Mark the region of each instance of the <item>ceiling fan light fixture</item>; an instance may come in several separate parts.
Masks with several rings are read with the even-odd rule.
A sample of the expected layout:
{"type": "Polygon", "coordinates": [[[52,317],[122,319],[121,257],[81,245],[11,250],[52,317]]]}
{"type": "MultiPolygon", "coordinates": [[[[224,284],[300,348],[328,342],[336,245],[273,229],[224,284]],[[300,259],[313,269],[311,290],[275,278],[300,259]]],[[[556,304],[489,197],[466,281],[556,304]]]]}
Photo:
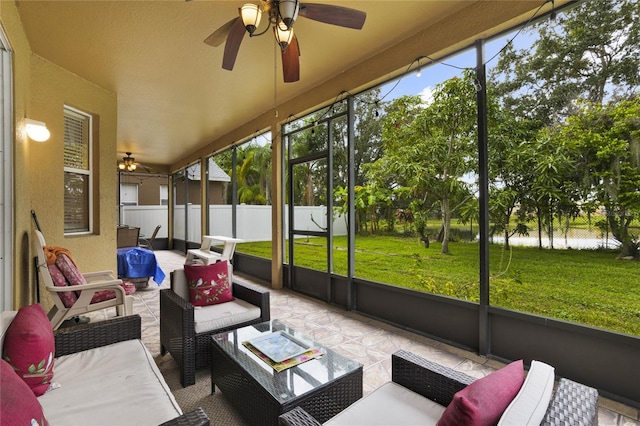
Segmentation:
{"type": "Polygon", "coordinates": [[[280,0],[278,3],[278,13],[280,18],[287,29],[292,29],[294,23],[297,18],[299,11],[299,0],[280,0]]]}
{"type": "Polygon", "coordinates": [[[274,27],[274,34],[277,42],[280,47],[282,52],[285,52],[288,46],[292,40],[294,35],[293,28],[288,28],[285,23],[281,21],[276,25],[274,27]]]}
{"type": "Polygon", "coordinates": [[[242,6],[239,10],[241,18],[246,29],[249,34],[252,35],[260,24],[261,19],[262,15],[262,10],[259,6],[255,4],[247,3],[242,6]]]}
{"type": "Polygon", "coordinates": [[[127,156],[123,158],[123,162],[118,164],[118,168],[123,171],[132,172],[136,170],[137,166],[135,163],[135,158],[131,157],[131,153],[130,152],[126,152],[127,156]]]}

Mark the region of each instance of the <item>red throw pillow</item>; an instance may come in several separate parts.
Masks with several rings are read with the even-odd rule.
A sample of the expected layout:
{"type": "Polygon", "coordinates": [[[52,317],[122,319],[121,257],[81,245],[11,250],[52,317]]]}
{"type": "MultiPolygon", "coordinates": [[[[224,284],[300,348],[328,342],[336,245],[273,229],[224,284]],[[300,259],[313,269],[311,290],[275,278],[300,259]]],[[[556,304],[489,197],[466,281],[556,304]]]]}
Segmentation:
{"type": "Polygon", "coordinates": [[[27,384],[15,373],[10,365],[5,360],[0,360],[0,388],[2,391],[2,396],[0,399],[0,405],[1,421],[2,425],[20,425],[47,426],[48,422],[45,418],[40,404],[36,397],[27,384]]]}
{"type": "MultiPolygon", "coordinates": [[[[56,264],[50,264],[52,265],[47,265],[50,275],[55,286],[60,287],[64,287],[69,285],[65,277],[56,264]]],[[[77,300],[76,292],[71,291],[59,293],[59,296],[64,306],[68,308],[72,307],[77,300]]]]}
{"type": "Polygon", "coordinates": [[[55,345],[52,327],[46,314],[39,304],[34,304],[19,309],[14,319],[7,329],[5,337],[3,359],[8,362],[16,372],[32,390],[36,397],[45,393],[54,374],[53,368],[54,364],[55,345]]]}
{"type": "Polygon", "coordinates": [[[454,395],[453,399],[446,409],[437,424],[439,426],[449,426],[456,425],[465,426],[496,425],[502,414],[520,390],[524,381],[524,375],[523,360],[518,360],[491,374],[474,382],[454,395]]]}
{"type": "Polygon", "coordinates": [[[184,268],[189,288],[189,295],[191,304],[195,306],[204,306],[222,303],[233,300],[228,260],[224,260],[210,265],[185,265],[184,268]]]}

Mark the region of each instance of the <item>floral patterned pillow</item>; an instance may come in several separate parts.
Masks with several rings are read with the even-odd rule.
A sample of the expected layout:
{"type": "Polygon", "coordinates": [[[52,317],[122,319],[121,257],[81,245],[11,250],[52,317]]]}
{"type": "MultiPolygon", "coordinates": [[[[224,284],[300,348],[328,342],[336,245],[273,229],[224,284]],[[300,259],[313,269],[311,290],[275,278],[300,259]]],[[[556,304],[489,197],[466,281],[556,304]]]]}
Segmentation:
{"type": "Polygon", "coordinates": [[[54,363],[55,345],[52,327],[46,314],[39,304],[34,304],[19,309],[14,319],[8,328],[5,335],[3,359],[8,362],[16,373],[31,389],[36,396],[42,395],[46,392],[54,374],[54,363]]]}
{"type": "MultiPolygon", "coordinates": [[[[49,272],[55,286],[60,287],[64,287],[69,285],[65,277],[56,264],[50,264],[52,265],[47,265],[49,272]]],[[[62,301],[65,307],[70,308],[77,301],[77,297],[75,292],[70,291],[58,293],[62,301]]]]}
{"type": "Polygon", "coordinates": [[[65,253],[59,253],[56,259],[56,265],[60,270],[63,274],[71,286],[77,285],[86,284],[87,282],[74,263],[65,253]]]}
{"type": "Polygon", "coordinates": [[[5,360],[0,360],[0,389],[2,389],[2,398],[0,398],[0,412],[3,418],[2,424],[28,425],[35,426],[47,426],[48,422],[45,418],[43,411],[39,402],[27,384],[15,373],[10,365],[5,360]]]}
{"type": "Polygon", "coordinates": [[[204,306],[218,304],[233,300],[229,263],[225,260],[209,265],[185,265],[184,268],[189,289],[190,303],[195,306],[204,306]]]}

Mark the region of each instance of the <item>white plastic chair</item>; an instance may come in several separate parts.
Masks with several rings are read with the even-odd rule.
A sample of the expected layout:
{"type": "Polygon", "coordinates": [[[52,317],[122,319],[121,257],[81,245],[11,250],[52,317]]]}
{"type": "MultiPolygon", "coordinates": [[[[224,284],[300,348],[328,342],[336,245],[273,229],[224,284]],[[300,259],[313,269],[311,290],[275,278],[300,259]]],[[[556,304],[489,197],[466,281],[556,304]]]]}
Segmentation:
{"type": "Polygon", "coordinates": [[[47,264],[44,249],[46,245],[43,233],[34,229],[32,235],[34,248],[37,255],[37,266],[43,280],[46,289],[54,300],[54,305],[48,314],[49,319],[54,330],[58,329],[65,320],[83,314],[108,308],[115,307],[118,316],[133,315],[133,297],[126,295],[124,288],[120,285],[122,280],[115,278],[112,271],[102,271],[82,274],[88,284],[69,286],[55,286],[47,264]],[[69,307],[65,306],[61,297],[61,292],[82,292],[73,305],[69,307]],[[93,303],[91,301],[95,293],[104,290],[114,290],[115,298],[93,303]]]}
{"type": "Polygon", "coordinates": [[[237,243],[244,242],[240,239],[222,236],[209,236],[205,235],[202,238],[201,248],[197,249],[191,249],[187,250],[187,255],[185,260],[185,264],[192,264],[195,259],[199,259],[203,264],[207,265],[212,263],[216,263],[223,260],[227,260],[231,263],[233,261],[233,257],[237,243]],[[211,248],[216,242],[224,244],[222,252],[212,251],[211,248]]]}

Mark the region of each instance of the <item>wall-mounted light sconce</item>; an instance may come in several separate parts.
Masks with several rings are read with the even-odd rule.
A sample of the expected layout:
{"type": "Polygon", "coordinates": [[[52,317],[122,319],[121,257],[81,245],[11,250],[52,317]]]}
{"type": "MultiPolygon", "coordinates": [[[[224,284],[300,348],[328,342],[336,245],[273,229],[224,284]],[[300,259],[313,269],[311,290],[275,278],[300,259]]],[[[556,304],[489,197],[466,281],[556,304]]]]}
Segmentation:
{"type": "Polygon", "coordinates": [[[26,118],[25,119],[26,131],[28,136],[33,140],[39,142],[43,142],[48,140],[50,136],[50,133],[45,124],[46,123],[26,118]]]}

